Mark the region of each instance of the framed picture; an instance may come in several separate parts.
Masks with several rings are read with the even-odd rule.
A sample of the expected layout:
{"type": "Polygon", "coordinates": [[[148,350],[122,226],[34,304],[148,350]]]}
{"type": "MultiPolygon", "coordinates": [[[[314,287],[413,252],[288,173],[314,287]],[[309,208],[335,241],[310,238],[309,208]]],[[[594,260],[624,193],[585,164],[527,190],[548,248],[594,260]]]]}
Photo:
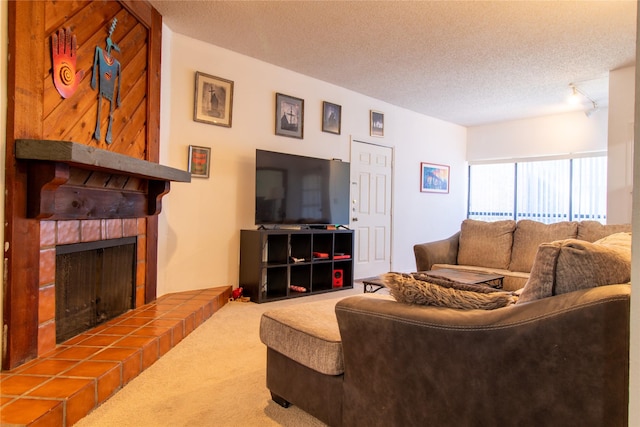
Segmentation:
{"type": "Polygon", "coordinates": [[[384,137],[384,113],[372,110],[370,110],[370,136],[384,137]]]}
{"type": "Polygon", "coordinates": [[[421,192],[449,193],[449,178],[450,166],[422,162],[421,165],[420,186],[421,192]]]}
{"type": "Polygon", "coordinates": [[[211,148],[189,145],[188,162],[188,170],[191,174],[192,177],[209,178],[210,166],[210,158],[211,148]]]}
{"type": "Polygon", "coordinates": [[[195,84],[194,121],[227,127],[232,127],[233,90],[234,82],[229,80],[199,72],[196,71],[195,84]]]}
{"type": "Polygon", "coordinates": [[[341,131],[341,106],[336,104],[331,103],[324,101],[323,104],[322,131],[325,132],[340,135],[341,131]]]}
{"type": "Polygon", "coordinates": [[[304,100],[279,93],[276,94],[275,134],[278,135],[302,139],[303,137],[304,115],[304,100]]]}

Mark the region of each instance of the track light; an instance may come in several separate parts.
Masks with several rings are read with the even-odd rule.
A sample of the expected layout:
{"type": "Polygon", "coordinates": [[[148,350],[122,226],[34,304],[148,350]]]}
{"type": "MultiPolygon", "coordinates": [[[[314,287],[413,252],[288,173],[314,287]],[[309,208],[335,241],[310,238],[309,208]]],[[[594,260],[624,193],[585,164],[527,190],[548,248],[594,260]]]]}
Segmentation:
{"type": "Polygon", "coordinates": [[[572,85],[570,85],[572,92],[567,99],[567,102],[572,105],[576,105],[580,104],[581,100],[580,95],[578,92],[576,87],[572,85]]]}
{"type": "Polygon", "coordinates": [[[592,106],[586,110],[585,113],[586,116],[589,117],[596,111],[598,110],[598,105],[595,100],[594,100],[584,92],[582,90],[578,89],[576,85],[570,82],[569,87],[571,88],[572,92],[568,99],[568,102],[573,105],[576,105],[582,103],[582,98],[586,99],[592,106]]]}

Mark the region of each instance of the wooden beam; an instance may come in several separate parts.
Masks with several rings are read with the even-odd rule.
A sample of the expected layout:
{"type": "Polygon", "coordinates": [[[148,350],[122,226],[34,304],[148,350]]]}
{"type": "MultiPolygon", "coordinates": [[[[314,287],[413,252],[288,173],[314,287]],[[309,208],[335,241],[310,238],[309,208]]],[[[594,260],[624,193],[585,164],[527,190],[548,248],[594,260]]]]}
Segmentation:
{"type": "Polygon", "coordinates": [[[39,287],[39,261],[40,229],[38,220],[26,218],[27,202],[27,165],[17,163],[15,158],[14,141],[19,138],[40,138],[42,134],[42,110],[44,65],[42,60],[45,56],[43,39],[44,25],[44,2],[8,2],[8,15],[9,55],[7,75],[7,129],[6,140],[4,242],[3,323],[2,369],[13,369],[37,356],[39,287]]]}
{"type": "Polygon", "coordinates": [[[18,139],[15,143],[15,155],[17,159],[61,162],[81,168],[128,175],[146,179],[185,182],[190,182],[191,176],[189,172],[152,162],[89,146],[68,141],[61,141],[26,139],[18,139]]]}

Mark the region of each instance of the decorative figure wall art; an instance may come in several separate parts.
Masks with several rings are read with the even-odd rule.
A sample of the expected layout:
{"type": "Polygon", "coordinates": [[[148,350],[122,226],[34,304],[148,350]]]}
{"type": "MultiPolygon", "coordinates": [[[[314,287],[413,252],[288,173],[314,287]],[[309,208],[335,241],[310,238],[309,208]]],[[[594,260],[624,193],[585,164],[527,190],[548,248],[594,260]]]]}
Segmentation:
{"type": "Polygon", "coordinates": [[[275,134],[278,135],[296,138],[303,139],[304,113],[304,100],[302,99],[286,95],[280,93],[276,93],[276,105],[275,128],[275,134]]]}
{"type": "Polygon", "coordinates": [[[112,141],[112,127],[114,107],[114,98],[116,94],[116,89],[115,84],[117,79],[117,94],[116,103],[119,108],[120,104],[120,86],[121,78],[120,73],[121,69],[119,61],[114,58],[111,54],[112,49],[120,53],[120,48],[112,41],[111,37],[115,29],[117,22],[117,18],[114,18],[112,22],[106,42],[106,51],[97,46],[95,51],[93,67],[93,74],[91,84],[92,90],[98,86],[98,99],[97,118],[94,138],[99,141],[101,140],[101,129],[100,131],[102,97],[108,100],[110,104],[108,129],[105,140],[109,145],[112,141]]]}
{"type": "Polygon", "coordinates": [[[233,88],[235,82],[196,71],[194,114],[194,121],[227,127],[231,127],[232,122],[233,88]]]}
{"type": "Polygon", "coordinates": [[[421,186],[420,188],[421,192],[445,193],[449,193],[449,184],[450,166],[445,165],[421,162],[421,186]]]}
{"type": "Polygon", "coordinates": [[[51,39],[51,48],[53,68],[53,78],[55,87],[61,96],[66,99],[72,96],[75,92],[79,83],[84,76],[84,70],[80,70],[76,71],[77,51],[77,40],[76,35],[72,33],[70,28],[63,28],[52,34],[51,39]]]}

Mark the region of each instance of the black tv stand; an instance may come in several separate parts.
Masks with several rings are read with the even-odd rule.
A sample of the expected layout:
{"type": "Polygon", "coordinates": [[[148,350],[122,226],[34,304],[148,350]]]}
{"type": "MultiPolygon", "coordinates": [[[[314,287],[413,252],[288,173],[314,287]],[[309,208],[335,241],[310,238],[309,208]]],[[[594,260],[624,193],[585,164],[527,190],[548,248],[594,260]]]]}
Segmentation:
{"type": "Polygon", "coordinates": [[[353,288],[353,231],[332,229],[259,229],[257,230],[241,230],[239,284],[251,301],[260,303],[302,296],[353,288]]]}

